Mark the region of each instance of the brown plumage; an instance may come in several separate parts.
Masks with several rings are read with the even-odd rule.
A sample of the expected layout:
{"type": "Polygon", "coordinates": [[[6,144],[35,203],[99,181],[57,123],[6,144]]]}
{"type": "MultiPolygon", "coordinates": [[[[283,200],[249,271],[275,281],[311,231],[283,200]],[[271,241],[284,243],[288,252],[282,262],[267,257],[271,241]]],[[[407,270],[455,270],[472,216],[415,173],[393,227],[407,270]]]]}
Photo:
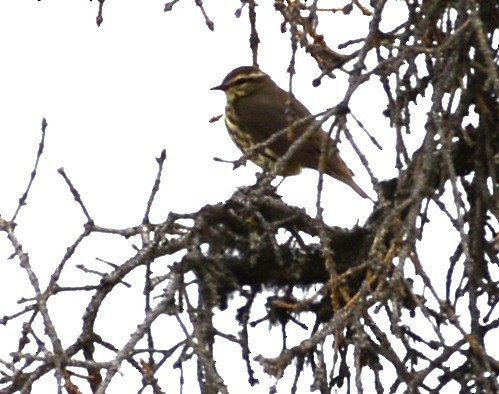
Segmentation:
{"type": "MultiPolygon", "coordinates": [[[[243,66],[235,69],[226,76],[220,85],[211,89],[225,91],[227,98],[227,104],[225,110],[225,122],[229,133],[234,142],[243,153],[248,154],[248,150],[257,144],[264,142],[281,130],[288,129],[274,141],[251,155],[249,159],[264,169],[272,168],[277,159],[285,154],[296,139],[305,133],[316,121],[312,119],[296,124],[301,119],[311,116],[310,111],[298,100],[294,96],[280,88],[269,76],[257,68],[249,66],[243,66]]],[[[299,148],[289,159],[282,170],[277,175],[288,176],[298,174],[303,168],[320,169],[326,174],[347,184],[363,198],[370,198],[354,181],[352,172],[341,158],[332,139],[320,128],[314,132],[301,144],[299,148]],[[321,149],[324,143],[328,152],[321,159],[321,149]]]]}

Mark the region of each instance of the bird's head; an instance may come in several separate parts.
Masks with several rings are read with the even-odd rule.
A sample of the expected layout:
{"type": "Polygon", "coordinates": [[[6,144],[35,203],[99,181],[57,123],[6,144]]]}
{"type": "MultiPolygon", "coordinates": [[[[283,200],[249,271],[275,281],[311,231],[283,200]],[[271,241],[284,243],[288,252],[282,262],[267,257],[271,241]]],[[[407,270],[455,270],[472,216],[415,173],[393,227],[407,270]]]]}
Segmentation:
{"type": "Polygon", "coordinates": [[[213,90],[221,90],[225,92],[227,96],[227,100],[231,101],[237,98],[250,95],[260,90],[270,83],[273,83],[269,76],[256,67],[250,66],[242,66],[233,70],[225,77],[220,85],[210,89],[213,90]]]}

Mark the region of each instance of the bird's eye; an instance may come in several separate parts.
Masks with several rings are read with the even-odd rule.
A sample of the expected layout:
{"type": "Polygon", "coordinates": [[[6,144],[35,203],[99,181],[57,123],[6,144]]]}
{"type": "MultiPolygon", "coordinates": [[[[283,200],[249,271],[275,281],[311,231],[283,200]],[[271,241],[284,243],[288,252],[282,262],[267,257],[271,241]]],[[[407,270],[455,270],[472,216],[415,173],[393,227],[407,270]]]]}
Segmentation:
{"type": "Polygon", "coordinates": [[[232,85],[237,86],[239,86],[244,84],[250,81],[253,78],[240,78],[236,80],[232,83],[232,85]]]}

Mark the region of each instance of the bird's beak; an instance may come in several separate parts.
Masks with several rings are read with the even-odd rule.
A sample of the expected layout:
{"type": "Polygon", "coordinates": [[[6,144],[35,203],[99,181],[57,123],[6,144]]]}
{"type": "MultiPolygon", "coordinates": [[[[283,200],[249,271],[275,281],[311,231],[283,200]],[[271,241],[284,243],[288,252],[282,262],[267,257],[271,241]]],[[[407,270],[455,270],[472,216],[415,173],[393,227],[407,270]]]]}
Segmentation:
{"type": "Polygon", "coordinates": [[[216,86],[211,88],[210,90],[220,90],[224,91],[225,90],[225,86],[222,84],[223,85],[216,86]]]}

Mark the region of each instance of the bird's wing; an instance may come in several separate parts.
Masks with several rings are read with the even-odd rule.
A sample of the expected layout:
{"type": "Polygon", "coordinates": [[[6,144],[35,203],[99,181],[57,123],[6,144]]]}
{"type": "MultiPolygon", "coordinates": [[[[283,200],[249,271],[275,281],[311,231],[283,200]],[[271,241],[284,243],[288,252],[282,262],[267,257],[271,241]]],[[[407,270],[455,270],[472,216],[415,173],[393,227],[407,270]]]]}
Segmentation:
{"type": "MultiPolygon", "coordinates": [[[[281,89],[277,90],[274,88],[271,93],[263,91],[258,92],[252,95],[238,98],[235,104],[235,114],[239,119],[241,124],[245,125],[247,130],[251,130],[255,142],[258,143],[268,140],[273,134],[288,127],[291,121],[295,121],[311,115],[306,107],[297,100],[293,100],[289,101],[289,93],[281,89]]],[[[276,153],[280,155],[285,153],[294,139],[300,136],[306,129],[308,125],[302,125],[294,129],[292,133],[285,133],[270,145],[276,153]]]]}

